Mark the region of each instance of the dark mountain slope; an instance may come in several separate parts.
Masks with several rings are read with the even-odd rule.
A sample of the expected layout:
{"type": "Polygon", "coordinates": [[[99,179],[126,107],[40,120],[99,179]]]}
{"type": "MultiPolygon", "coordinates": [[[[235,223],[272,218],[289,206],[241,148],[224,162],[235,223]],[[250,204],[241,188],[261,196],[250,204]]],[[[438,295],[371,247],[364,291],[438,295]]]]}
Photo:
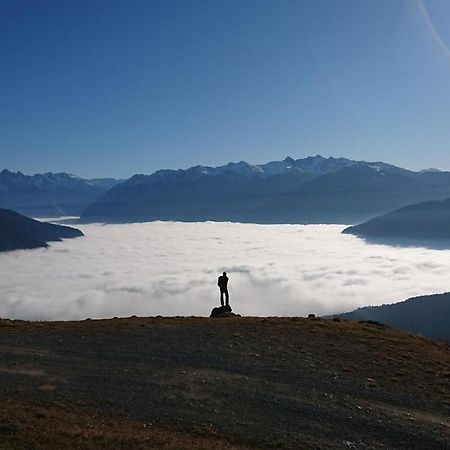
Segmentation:
{"type": "Polygon", "coordinates": [[[337,171],[322,175],[300,185],[295,189],[270,196],[266,201],[260,213],[267,212],[273,218],[283,219],[290,222],[311,223],[329,222],[334,223],[352,223],[364,220],[412,202],[427,199],[441,198],[449,192],[450,182],[446,189],[429,185],[420,180],[415,173],[379,163],[360,163],[344,167],[337,171]]]}
{"type": "Polygon", "coordinates": [[[290,167],[290,162],[286,160],[279,163],[268,163],[267,173],[264,167],[252,166],[244,162],[232,164],[217,168],[198,166],[185,170],[170,171],[166,170],[158,171],[151,175],[136,175],[112,189],[98,201],[86,209],[82,216],[82,220],[91,221],[142,221],[159,219],[164,220],[234,220],[260,207],[265,196],[295,188],[316,176],[300,169],[290,167]]]}
{"type": "Polygon", "coordinates": [[[430,186],[439,188],[448,186],[450,182],[450,172],[430,171],[420,171],[422,172],[415,173],[415,177],[421,181],[429,184],[430,186]]]}
{"type": "Polygon", "coordinates": [[[423,187],[423,183],[411,176],[408,171],[400,169],[395,171],[385,170],[381,169],[379,165],[363,164],[351,166],[345,167],[337,171],[328,173],[305,184],[300,189],[301,192],[348,192],[363,191],[367,193],[402,190],[411,190],[423,187]]]}
{"type": "Polygon", "coordinates": [[[111,178],[86,180],[70,174],[62,173],[48,173],[29,176],[20,172],[14,173],[4,169],[0,174],[0,207],[12,209],[28,215],[40,216],[69,215],[79,215],[82,209],[97,199],[119,182],[111,178]]]}
{"type": "Polygon", "coordinates": [[[48,246],[47,242],[56,241],[60,241],[64,238],[72,238],[84,235],[80,230],[74,228],[58,225],[48,223],[44,223],[28,218],[10,210],[0,209],[0,252],[21,249],[30,249],[48,246]]]}
{"type": "Polygon", "coordinates": [[[398,303],[380,306],[359,308],[351,312],[339,315],[338,317],[353,320],[371,320],[433,338],[450,341],[450,292],[445,294],[417,297],[398,303]]]}
{"type": "Polygon", "coordinates": [[[345,229],[343,233],[350,234],[354,234],[358,236],[372,238],[408,238],[431,239],[450,239],[450,199],[442,201],[434,201],[426,202],[405,207],[376,218],[362,224],[345,229]]]}

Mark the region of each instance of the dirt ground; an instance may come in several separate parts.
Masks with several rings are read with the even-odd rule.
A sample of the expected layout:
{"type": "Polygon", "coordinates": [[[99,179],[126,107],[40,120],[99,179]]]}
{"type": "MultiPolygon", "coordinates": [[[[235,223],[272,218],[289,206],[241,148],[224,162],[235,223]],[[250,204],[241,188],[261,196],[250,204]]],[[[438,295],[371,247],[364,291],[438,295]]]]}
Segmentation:
{"type": "Polygon", "coordinates": [[[0,449],[253,449],[257,448],[320,449],[450,449],[450,346],[379,325],[321,319],[285,318],[134,318],[77,322],[27,322],[0,320],[0,449]]]}

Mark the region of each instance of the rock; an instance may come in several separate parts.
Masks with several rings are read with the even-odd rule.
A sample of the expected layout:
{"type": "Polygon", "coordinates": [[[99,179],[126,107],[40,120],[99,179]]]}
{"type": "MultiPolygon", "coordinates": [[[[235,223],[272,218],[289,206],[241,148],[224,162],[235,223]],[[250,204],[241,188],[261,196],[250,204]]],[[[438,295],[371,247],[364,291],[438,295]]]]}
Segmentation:
{"type": "Polygon", "coordinates": [[[312,319],[316,318],[315,314],[308,314],[308,318],[311,319],[312,319]]]}
{"type": "Polygon", "coordinates": [[[232,308],[228,305],[226,306],[222,306],[213,308],[210,315],[211,318],[218,317],[230,317],[235,316],[232,312],[232,308]]]}
{"type": "Polygon", "coordinates": [[[372,325],[378,326],[384,328],[385,326],[381,323],[377,321],[373,320],[361,320],[357,323],[363,324],[372,325]]]}

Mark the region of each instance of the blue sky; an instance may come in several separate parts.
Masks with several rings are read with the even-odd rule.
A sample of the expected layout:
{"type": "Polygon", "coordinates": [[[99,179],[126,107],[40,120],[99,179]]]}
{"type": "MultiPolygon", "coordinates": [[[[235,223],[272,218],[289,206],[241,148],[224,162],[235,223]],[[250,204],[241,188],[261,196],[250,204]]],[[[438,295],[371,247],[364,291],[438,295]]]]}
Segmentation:
{"type": "Polygon", "coordinates": [[[255,163],[318,154],[370,160],[382,160],[414,169],[433,167],[450,170],[450,2],[446,0],[128,0],[63,0],[0,0],[0,167],[26,172],[65,171],[88,177],[103,176],[128,177],[135,173],[148,173],[161,168],[182,168],[197,164],[216,165],[242,160],[255,163]]]}

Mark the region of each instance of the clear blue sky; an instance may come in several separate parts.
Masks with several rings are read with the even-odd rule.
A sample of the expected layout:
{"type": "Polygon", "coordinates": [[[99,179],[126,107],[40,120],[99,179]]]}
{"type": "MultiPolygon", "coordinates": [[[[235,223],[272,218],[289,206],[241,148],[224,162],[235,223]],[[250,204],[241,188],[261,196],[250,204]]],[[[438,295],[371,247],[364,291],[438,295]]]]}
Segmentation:
{"type": "Polygon", "coordinates": [[[371,160],[382,160],[415,169],[433,167],[450,170],[450,1],[446,0],[111,0],[0,0],[0,167],[31,173],[47,171],[68,171],[85,177],[104,176],[127,177],[135,173],[149,173],[160,168],[182,168],[197,164],[215,165],[242,160],[255,163],[284,158],[319,154],[371,160]]]}

